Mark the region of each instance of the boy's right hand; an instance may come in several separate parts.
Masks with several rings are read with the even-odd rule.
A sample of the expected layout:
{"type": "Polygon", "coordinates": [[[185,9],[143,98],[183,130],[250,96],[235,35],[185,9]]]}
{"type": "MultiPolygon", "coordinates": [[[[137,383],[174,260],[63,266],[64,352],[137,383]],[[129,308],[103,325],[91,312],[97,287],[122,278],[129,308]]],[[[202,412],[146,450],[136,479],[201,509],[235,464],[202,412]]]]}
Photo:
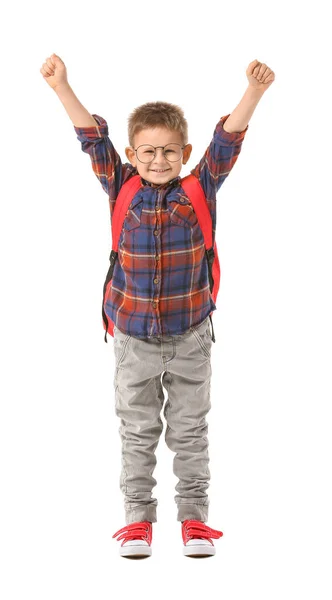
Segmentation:
{"type": "Polygon", "coordinates": [[[40,70],[42,74],[45,81],[49,84],[51,88],[55,90],[58,86],[63,85],[68,85],[67,72],[65,64],[59,56],[53,53],[50,57],[46,58],[46,60],[43,64],[40,70]]]}

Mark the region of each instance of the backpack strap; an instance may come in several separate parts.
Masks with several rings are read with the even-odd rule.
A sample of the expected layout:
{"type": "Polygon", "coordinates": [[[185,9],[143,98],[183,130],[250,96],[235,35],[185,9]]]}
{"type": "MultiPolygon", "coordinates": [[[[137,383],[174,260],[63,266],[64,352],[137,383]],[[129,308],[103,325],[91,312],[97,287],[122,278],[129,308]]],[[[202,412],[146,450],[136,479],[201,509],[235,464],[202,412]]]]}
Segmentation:
{"type": "Polygon", "coordinates": [[[212,220],[203,189],[198,178],[191,174],[182,179],[181,186],[190,200],[191,204],[192,204],[196,214],[203,234],[205,245],[207,250],[213,247],[212,230],[212,220]]]}
{"type": "Polygon", "coordinates": [[[118,248],[118,243],[126,213],[130,204],[138,190],[139,190],[141,186],[140,175],[135,175],[123,184],[117,197],[112,217],[112,250],[117,252],[118,248]]]}
{"type": "MultiPolygon", "coordinates": [[[[105,333],[104,340],[107,344],[107,333],[109,330],[109,322],[104,309],[104,303],[106,295],[108,291],[107,288],[110,284],[113,274],[114,266],[118,253],[118,244],[120,235],[127,211],[130,204],[135,195],[141,186],[140,175],[135,175],[123,184],[117,197],[111,221],[112,233],[112,250],[109,258],[110,264],[103,288],[103,294],[102,315],[105,326],[105,333]]],[[[111,324],[110,329],[112,333],[114,324],[111,324]]]]}
{"type": "MultiPolygon", "coordinates": [[[[190,200],[195,212],[201,229],[203,234],[208,267],[210,291],[215,301],[218,292],[219,284],[219,263],[216,245],[213,240],[213,228],[211,216],[204,191],[198,178],[191,174],[182,179],[181,186],[190,200]]],[[[209,315],[212,331],[212,339],[215,343],[215,337],[211,314],[209,315]]]]}
{"type": "Polygon", "coordinates": [[[214,251],[215,245],[213,242],[213,229],[211,216],[203,189],[198,178],[191,174],[190,174],[181,181],[181,185],[187,196],[188,196],[197,216],[199,224],[203,234],[208,265],[209,275],[210,291],[216,295],[217,291],[214,287],[214,280],[212,272],[216,270],[213,268],[214,260],[218,261],[217,252],[214,251]]]}

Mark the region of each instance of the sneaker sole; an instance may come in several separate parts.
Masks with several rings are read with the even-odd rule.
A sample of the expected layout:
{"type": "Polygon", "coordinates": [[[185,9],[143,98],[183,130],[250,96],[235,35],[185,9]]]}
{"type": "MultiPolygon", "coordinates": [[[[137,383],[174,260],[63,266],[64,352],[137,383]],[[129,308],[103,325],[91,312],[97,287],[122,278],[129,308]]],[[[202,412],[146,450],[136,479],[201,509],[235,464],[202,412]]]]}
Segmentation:
{"type": "Polygon", "coordinates": [[[151,547],[147,546],[138,547],[136,546],[129,546],[127,547],[121,547],[120,550],[120,556],[125,557],[123,558],[137,559],[141,559],[150,557],[152,555],[152,551],[151,547]]]}
{"type": "Polygon", "coordinates": [[[200,545],[194,546],[196,545],[193,545],[189,546],[184,546],[183,551],[184,556],[195,558],[202,558],[209,557],[215,555],[216,551],[214,546],[209,547],[200,545]]]}

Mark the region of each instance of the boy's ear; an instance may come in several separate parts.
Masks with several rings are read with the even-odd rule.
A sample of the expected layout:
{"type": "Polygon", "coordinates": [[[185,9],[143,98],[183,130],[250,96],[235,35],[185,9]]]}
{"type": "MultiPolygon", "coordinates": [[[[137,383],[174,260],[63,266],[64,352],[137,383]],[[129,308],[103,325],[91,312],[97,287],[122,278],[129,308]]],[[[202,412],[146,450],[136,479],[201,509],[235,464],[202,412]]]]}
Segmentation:
{"type": "Polygon", "coordinates": [[[192,146],[191,144],[187,144],[183,150],[182,164],[186,164],[190,157],[192,150],[192,146]]]}
{"type": "Polygon", "coordinates": [[[136,167],[136,154],[132,147],[126,147],[125,149],[125,153],[127,158],[132,165],[132,166],[136,167]]]}

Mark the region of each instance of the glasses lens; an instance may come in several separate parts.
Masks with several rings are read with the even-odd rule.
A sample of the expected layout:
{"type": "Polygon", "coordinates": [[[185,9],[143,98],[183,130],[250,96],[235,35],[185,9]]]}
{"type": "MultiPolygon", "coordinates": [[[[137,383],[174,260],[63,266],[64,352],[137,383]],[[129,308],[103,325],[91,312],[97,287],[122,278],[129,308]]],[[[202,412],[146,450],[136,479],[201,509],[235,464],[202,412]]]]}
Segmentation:
{"type": "Polygon", "coordinates": [[[142,145],[137,148],[137,157],[140,162],[144,163],[148,163],[152,161],[154,157],[155,151],[153,146],[147,145],[142,145]]]}
{"type": "Polygon", "coordinates": [[[182,154],[182,149],[180,145],[171,143],[172,144],[167,144],[164,149],[165,156],[168,161],[173,162],[177,161],[181,158],[182,154]]]}
{"type": "MultiPolygon", "coordinates": [[[[155,154],[155,150],[153,146],[144,144],[137,148],[137,157],[140,162],[145,163],[150,163],[154,160],[155,154]]],[[[182,149],[180,144],[174,143],[170,143],[165,146],[164,150],[164,154],[166,159],[171,162],[175,162],[179,160],[182,156],[182,149]]]]}

